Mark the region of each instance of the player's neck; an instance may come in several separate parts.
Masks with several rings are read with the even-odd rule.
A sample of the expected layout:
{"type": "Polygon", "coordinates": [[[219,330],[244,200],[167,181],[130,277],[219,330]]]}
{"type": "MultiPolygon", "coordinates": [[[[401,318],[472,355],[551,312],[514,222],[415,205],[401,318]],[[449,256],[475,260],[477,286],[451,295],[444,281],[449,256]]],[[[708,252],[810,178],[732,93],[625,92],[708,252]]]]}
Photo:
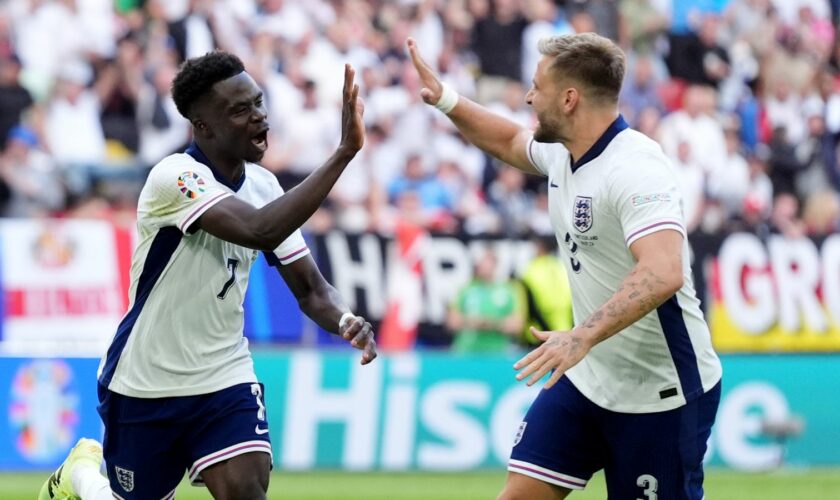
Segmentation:
{"type": "Polygon", "coordinates": [[[615,109],[592,110],[578,117],[572,125],[572,129],[568,139],[564,141],[564,145],[569,151],[575,161],[577,161],[585,155],[618,117],[618,111],[615,109]]]}
{"type": "Polygon", "coordinates": [[[196,140],[198,146],[210,162],[213,168],[229,180],[232,185],[238,182],[244,172],[245,164],[243,160],[231,157],[225,154],[211,143],[208,143],[196,140]]]}

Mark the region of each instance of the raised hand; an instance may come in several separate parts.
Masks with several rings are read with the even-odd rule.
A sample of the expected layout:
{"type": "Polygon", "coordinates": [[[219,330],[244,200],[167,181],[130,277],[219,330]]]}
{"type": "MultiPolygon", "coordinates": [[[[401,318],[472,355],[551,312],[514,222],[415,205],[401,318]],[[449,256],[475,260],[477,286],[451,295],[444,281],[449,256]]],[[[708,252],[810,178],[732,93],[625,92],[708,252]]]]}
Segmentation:
{"type": "Polygon", "coordinates": [[[362,355],[361,364],[364,365],[369,363],[377,357],[376,347],[376,343],[374,339],[374,333],[371,324],[362,317],[356,316],[345,322],[339,329],[339,335],[346,340],[350,341],[350,345],[363,351],[362,355]]]}
{"type": "Polygon", "coordinates": [[[591,347],[589,342],[585,340],[574,331],[540,331],[531,326],[531,333],[543,343],[514,364],[514,369],[522,371],[515,377],[520,381],[530,376],[526,383],[530,387],[550,371],[554,370],[548,381],[544,384],[544,389],[550,389],[568,369],[575,365],[584,357],[591,347]]]}
{"type": "Polygon", "coordinates": [[[361,97],[359,97],[359,86],[354,83],[355,71],[350,64],[345,64],[345,70],[343,90],[342,128],[340,148],[346,148],[354,153],[359,151],[363,147],[365,139],[365,131],[363,119],[364,107],[364,103],[361,97]]]}
{"type": "Polygon", "coordinates": [[[442,93],[442,85],[440,80],[431,67],[424,61],[419,52],[416,41],[412,38],[407,38],[407,44],[408,50],[413,64],[420,78],[422,86],[421,91],[421,96],[425,103],[432,105],[436,104],[440,100],[442,93]]]}

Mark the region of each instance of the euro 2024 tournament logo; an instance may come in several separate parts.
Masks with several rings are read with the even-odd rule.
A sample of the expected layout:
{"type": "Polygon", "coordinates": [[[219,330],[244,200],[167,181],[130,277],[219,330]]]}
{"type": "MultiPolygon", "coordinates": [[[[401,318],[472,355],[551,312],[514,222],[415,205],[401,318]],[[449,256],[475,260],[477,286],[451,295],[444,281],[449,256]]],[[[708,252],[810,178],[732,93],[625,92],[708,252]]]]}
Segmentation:
{"type": "Polygon", "coordinates": [[[177,183],[180,190],[187,198],[194,199],[200,196],[205,190],[205,182],[197,173],[190,171],[185,171],[179,177],[177,183]]]}
{"type": "Polygon", "coordinates": [[[79,398],[72,386],[72,370],[66,362],[59,360],[38,360],[21,365],[12,381],[9,413],[9,417],[15,445],[22,456],[34,463],[49,463],[65,454],[75,437],[75,429],[79,421],[77,409],[79,398]]]}

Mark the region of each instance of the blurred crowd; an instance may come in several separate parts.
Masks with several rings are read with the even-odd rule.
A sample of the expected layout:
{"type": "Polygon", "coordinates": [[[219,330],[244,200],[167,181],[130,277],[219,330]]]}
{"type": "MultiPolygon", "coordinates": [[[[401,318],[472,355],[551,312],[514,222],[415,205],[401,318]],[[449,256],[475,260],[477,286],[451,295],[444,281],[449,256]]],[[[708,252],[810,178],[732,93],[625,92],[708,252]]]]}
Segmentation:
{"type": "Polygon", "coordinates": [[[392,231],[398,222],[408,220],[435,232],[514,235],[551,233],[544,182],[487,157],[460,137],[445,117],[420,101],[418,80],[406,56],[405,39],[414,36],[426,58],[457,91],[527,127],[535,120],[524,99],[539,57],[536,40],[555,34],[594,31],[617,40],[627,53],[628,68],[620,107],[631,125],[659,141],[679,172],[689,232],[714,233],[733,230],[818,236],[836,231],[840,222],[838,139],[840,135],[840,44],[835,36],[840,0],[69,0],[5,0],[0,9],[0,215],[10,217],[75,216],[129,219],[147,170],[165,155],[182,150],[190,139],[189,124],[176,112],[169,86],[180,62],[218,47],[239,55],[265,92],[271,126],[270,147],[263,163],[288,190],[326,159],[338,143],[342,65],[349,61],[356,69],[366,107],[367,143],[334,189],[327,203],[308,223],[309,230],[392,231]]]}

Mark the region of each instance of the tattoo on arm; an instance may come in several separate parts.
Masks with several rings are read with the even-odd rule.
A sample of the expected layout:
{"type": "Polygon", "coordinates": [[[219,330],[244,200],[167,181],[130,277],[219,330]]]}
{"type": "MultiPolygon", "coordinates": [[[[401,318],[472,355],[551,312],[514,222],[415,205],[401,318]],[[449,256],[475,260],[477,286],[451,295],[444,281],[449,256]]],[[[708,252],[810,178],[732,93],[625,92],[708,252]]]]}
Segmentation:
{"type": "Polygon", "coordinates": [[[594,330],[599,332],[596,338],[596,343],[609,337],[637,321],[654,309],[668,298],[661,293],[662,286],[666,284],[665,280],[648,267],[634,269],[624,280],[611,299],[584,321],[582,328],[589,330],[594,330]]]}

